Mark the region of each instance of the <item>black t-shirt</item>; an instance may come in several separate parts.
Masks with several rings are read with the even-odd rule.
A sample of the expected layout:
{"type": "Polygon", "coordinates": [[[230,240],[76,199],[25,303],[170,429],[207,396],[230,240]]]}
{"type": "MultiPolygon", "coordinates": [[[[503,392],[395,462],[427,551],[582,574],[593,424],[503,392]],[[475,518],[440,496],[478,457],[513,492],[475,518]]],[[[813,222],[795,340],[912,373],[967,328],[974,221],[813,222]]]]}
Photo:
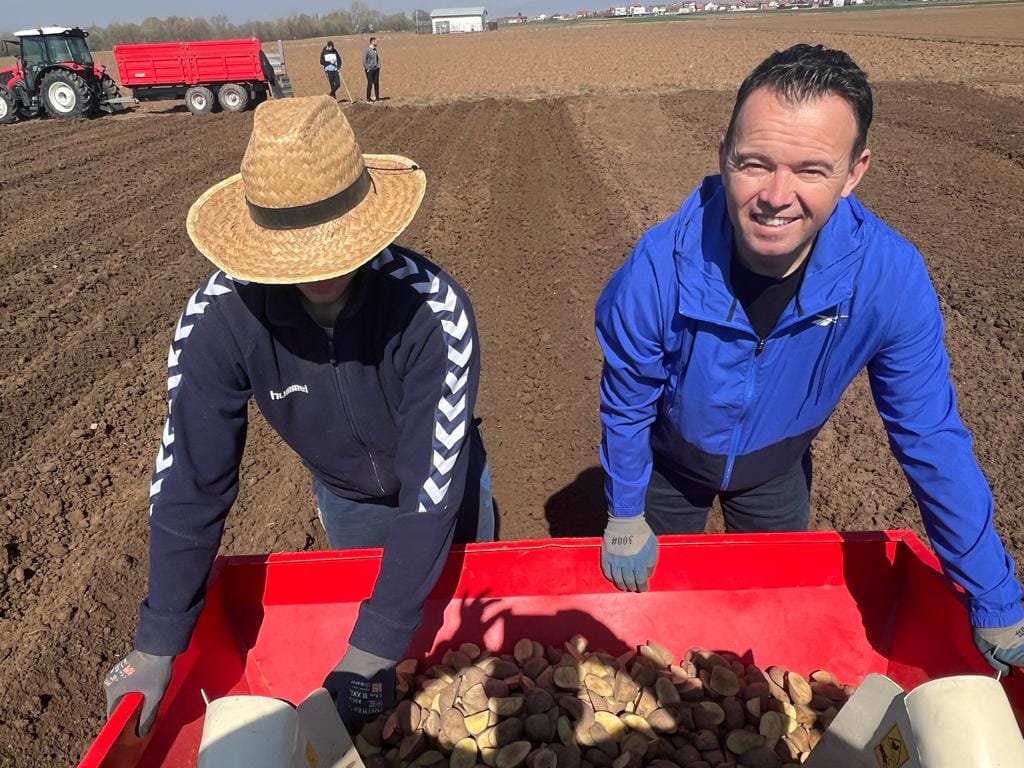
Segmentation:
{"type": "Polygon", "coordinates": [[[755,332],[761,340],[765,339],[773,330],[786,307],[796,294],[802,281],[809,258],[805,259],[797,270],[787,277],[777,278],[758,274],[751,271],[742,264],[734,252],[731,263],[731,280],[733,294],[743,308],[755,332]]]}

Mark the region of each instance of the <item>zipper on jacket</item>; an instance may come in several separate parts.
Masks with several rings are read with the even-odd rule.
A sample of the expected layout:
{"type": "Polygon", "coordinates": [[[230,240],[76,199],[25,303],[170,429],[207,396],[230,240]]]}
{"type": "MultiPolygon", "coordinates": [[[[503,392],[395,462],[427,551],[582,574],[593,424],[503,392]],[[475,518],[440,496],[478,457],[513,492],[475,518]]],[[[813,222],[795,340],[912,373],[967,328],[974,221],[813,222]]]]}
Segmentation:
{"type": "Polygon", "coordinates": [[[340,381],[341,373],[335,357],[333,339],[328,340],[330,362],[334,375],[335,382],[350,429],[357,443],[365,452],[369,460],[378,488],[383,495],[385,492],[373,454],[359,433],[352,414],[351,404],[347,394],[340,381]]]}
{"type": "Polygon", "coordinates": [[[760,356],[766,345],[767,337],[759,339],[754,352],[755,357],[760,356]]]}
{"type": "MultiPolygon", "coordinates": [[[[750,409],[750,403],[753,393],[757,370],[757,362],[759,351],[755,349],[755,354],[751,357],[748,367],[742,410],[734,428],[721,487],[723,491],[727,489],[731,478],[745,419],[750,409]]],[[[760,340],[757,347],[763,350],[764,340],[760,340]]]]}

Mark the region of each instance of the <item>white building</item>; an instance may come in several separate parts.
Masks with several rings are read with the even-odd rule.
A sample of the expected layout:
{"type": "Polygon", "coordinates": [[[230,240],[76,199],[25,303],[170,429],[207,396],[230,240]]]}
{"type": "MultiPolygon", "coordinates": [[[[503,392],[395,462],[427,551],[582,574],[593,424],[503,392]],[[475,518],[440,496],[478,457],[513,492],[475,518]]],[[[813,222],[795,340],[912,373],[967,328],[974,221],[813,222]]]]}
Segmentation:
{"type": "Polygon", "coordinates": [[[485,7],[467,7],[465,8],[442,8],[431,11],[430,16],[432,24],[432,30],[434,34],[444,34],[462,32],[479,32],[484,31],[487,13],[485,7]]]}

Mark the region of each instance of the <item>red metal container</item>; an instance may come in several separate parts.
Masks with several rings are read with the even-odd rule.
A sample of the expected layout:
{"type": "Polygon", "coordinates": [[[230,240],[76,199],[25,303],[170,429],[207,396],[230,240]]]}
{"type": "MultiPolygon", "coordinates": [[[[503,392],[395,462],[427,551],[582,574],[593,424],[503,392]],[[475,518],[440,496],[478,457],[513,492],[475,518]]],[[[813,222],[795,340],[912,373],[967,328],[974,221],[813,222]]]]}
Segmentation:
{"type": "MultiPolygon", "coordinates": [[[[868,672],[884,673],[906,688],[936,677],[967,672],[992,673],[973,647],[963,602],[939,570],[936,559],[911,532],[676,536],[660,538],[659,564],[646,594],[619,593],[600,574],[598,540],[568,539],[487,544],[455,549],[428,603],[410,655],[430,658],[454,642],[474,641],[493,651],[508,652],[520,637],[559,644],[578,632],[589,639],[591,647],[616,654],[652,638],[681,655],[690,645],[733,651],[762,666],[779,664],[805,673],[825,666],[844,682],[858,683],[868,672]]],[[[320,683],[342,654],[361,600],[369,596],[381,562],[379,550],[219,558],[190,649],[176,660],[174,674],[153,733],[142,742],[133,736],[141,700],[137,695],[123,701],[80,764],[80,768],[150,767],[181,768],[194,765],[202,729],[203,691],[211,699],[234,693],[269,695],[297,702],[320,683]]],[[[1024,686],[1016,674],[1005,686],[1020,720],[1024,710],[1024,686]]]]}
{"type": "Polygon", "coordinates": [[[266,80],[260,58],[260,41],[256,39],[238,39],[234,40],[219,40],[116,45],[113,50],[121,84],[134,89],[141,86],[200,85],[266,80]]]}

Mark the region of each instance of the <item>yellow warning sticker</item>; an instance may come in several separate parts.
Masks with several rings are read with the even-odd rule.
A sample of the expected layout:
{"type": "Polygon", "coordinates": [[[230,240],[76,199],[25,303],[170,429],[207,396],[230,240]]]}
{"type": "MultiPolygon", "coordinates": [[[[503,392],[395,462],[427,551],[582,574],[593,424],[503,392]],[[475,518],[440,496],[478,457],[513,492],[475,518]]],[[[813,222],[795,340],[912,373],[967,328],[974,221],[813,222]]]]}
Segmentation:
{"type": "Polygon", "coordinates": [[[317,768],[319,761],[316,751],[311,743],[312,742],[306,741],[305,756],[307,764],[312,768],[317,768]]]}
{"type": "Polygon", "coordinates": [[[909,752],[898,726],[894,724],[888,732],[879,743],[875,745],[875,755],[880,768],[899,768],[909,762],[910,758],[909,752]]]}

